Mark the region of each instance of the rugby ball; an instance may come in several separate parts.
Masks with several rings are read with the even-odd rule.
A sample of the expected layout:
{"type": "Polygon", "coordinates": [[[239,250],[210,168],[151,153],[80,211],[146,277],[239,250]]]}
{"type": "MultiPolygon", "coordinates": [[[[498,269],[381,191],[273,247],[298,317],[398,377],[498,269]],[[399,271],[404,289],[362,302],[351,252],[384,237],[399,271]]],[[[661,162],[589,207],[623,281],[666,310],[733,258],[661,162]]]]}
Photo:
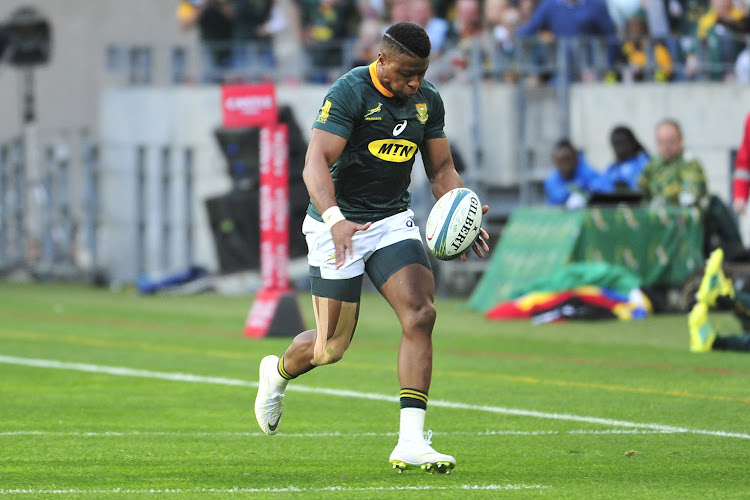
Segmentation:
{"type": "Polygon", "coordinates": [[[455,188],[444,194],[435,204],[431,210],[427,220],[426,229],[426,241],[429,249],[439,260],[452,260],[461,256],[465,251],[469,249],[479,236],[482,220],[482,206],[477,194],[467,188],[455,188]]]}

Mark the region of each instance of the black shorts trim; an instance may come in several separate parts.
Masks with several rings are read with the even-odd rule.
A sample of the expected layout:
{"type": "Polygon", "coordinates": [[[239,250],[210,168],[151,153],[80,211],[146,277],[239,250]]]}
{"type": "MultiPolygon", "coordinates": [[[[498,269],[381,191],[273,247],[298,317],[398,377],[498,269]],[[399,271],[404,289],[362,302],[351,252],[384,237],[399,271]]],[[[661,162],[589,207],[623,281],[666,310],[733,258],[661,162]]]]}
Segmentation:
{"type": "Polygon", "coordinates": [[[380,291],[387,280],[395,273],[404,267],[411,264],[420,264],[426,267],[427,269],[432,270],[429,260],[424,247],[421,241],[413,239],[410,239],[401,241],[380,249],[374,252],[365,263],[365,269],[370,279],[375,286],[380,291]]]}
{"type": "Polygon", "coordinates": [[[346,302],[356,303],[360,302],[363,277],[362,275],[346,279],[323,279],[321,276],[320,268],[316,266],[310,266],[309,271],[311,286],[311,292],[313,296],[323,297],[346,302]]]}

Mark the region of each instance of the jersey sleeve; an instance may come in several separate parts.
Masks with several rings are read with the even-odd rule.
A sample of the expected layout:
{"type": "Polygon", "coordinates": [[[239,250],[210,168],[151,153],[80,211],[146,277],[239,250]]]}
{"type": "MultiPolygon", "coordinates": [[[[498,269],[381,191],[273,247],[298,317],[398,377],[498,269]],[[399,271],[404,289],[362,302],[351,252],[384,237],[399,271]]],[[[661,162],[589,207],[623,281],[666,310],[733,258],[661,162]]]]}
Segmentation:
{"type": "Polygon", "coordinates": [[[312,128],[320,129],[337,135],[347,140],[349,139],[353,130],[358,116],[363,115],[358,110],[361,100],[357,97],[349,84],[343,80],[339,80],[332,85],[325,97],[323,104],[313,124],[312,128]]]}
{"type": "Polygon", "coordinates": [[[432,109],[428,110],[428,119],[425,125],[424,140],[426,140],[447,137],[444,131],[445,121],[445,111],[442,99],[437,90],[434,90],[434,96],[432,100],[432,109]]]}

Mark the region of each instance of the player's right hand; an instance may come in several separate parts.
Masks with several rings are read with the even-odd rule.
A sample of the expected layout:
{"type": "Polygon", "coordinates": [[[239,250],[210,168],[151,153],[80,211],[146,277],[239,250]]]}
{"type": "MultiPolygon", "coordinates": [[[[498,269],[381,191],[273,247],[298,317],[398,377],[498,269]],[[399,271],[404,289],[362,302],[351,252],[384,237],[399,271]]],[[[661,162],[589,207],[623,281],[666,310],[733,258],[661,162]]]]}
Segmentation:
{"type": "Polygon", "coordinates": [[[357,231],[362,231],[367,230],[371,226],[372,222],[368,222],[365,224],[359,224],[345,219],[338,222],[331,227],[332,238],[335,246],[336,258],[336,269],[341,268],[345,263],[347,252],[352,260],[354,256],[353,242],[352,238],[357,231]]]}

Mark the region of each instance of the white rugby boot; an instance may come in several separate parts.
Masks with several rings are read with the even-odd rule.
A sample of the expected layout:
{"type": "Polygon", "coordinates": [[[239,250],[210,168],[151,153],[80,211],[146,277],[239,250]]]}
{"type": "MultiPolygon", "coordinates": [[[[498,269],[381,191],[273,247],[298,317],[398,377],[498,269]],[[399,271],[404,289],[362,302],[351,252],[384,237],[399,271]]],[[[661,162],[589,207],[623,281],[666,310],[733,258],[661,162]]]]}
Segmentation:
{"type": "Polygon", "coordinates": [[[273,435],[277,433],[279,424],[283,410],[283,405],[284,391],[288,381],[279,375],[277,365],[278,367],[279,357],[274,355],[270,355],[263,358],[260,363],[259,372],[259,379],[258,390],[255,402],[255,414],[258,423],[263,432],[269,435],[273,435]]]}
{"type": "Polygon", "coordinates": [[[393,467],[401,472],[407,469],[417,469],[432,473],[436,472],[448,474],[455,466],[456,462],[455,457],[440,453],[434,450],[431,446],[432,431],[428,431],[426,439],[421,440],[399,441],[395,448],[391,454],[389,460],[393,467]]]}

